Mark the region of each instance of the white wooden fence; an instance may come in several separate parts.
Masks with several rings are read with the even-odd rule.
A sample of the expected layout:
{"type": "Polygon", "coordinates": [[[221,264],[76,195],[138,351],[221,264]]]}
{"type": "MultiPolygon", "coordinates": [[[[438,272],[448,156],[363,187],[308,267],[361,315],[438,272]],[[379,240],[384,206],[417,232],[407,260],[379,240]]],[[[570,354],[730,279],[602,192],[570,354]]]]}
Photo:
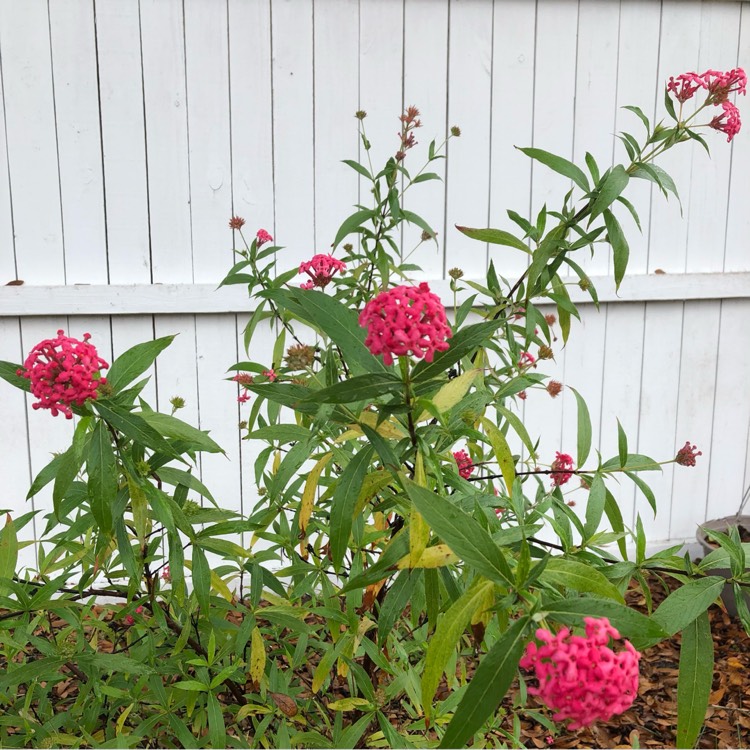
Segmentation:
{"type": "MultiPolygon", "coordinates": [[[[667,76],[689,70],[750,65],[750,8],[747,3],[674,0],[105,0],[0,0],[0,359],[19,361],[33,344],[62,327],[75,336],[89,330],[105,358],[151,336],[181,334],[159,362],[148,397],[164,409],[173,394],[186,398],[185,418],[211,431],[230,458],[210,456],[202,464],[203,479],[226,507],[248,510],[257,498],[251,467],[253,450],[239,440],[236,389],[225,381],[227,367],[243,355],[237,341],[251,304],[234,290],[212,291],[232,260],[228,217],[237,213],[287,246],[280,263],[290,267],[329,245],[337,227],[359,198],[357,176],[339,161],[359,155],[355,111],[363,108],[376,164],[396,149],[397,116],[405,104],[422,109],[421,145],[458,123],[464,134],[451,142],[443,182],[423,185],[410,206],[439,230],[439,251],[420,248],[414,256],[436,288],[447,292],[446,269],[459,265],[471,279],[481,277],[491,257],[505,277],[521,272],[524,257],[467,241],[453,225],[510,227],[505,207],[525,214],[558,202],[568,186],[512,148],[530,144],[581,161],[587,149],[604,165],[626,159],[613,133],[641,126],[621,105],[638,103],[650,117],[662,117],[662,90],[667,76]],[[1,286],[19,278],[23,286],[1,286]]],[[[692,536],[697,522],[733,512],[749,479],[750,348],[746,331],[750,307],[750,134],[743,132],[731,143],[709,130],[712,158],[694,144],[677,148],[662,161],[681,191],[683,212],[644,184],[633,185],[629,195],[641,214],[643,234],[631,231],[631,274],[616,297],[607,281],[599,284],[605,303],[598,312],[586,303],[567,349],[558,346],[550,374],[580,390],[591,407],[596,443],[606,455],[616,453],[616,416],[630,435],[630,449],[665,459],[688,439],[704,451],[696,469],[667,466],[652,482],[661,507],[657,519],[628,485],[620,493],[628,523],[641,513],[651,540],[681,540],[692,536]]],[[[21,394],[0,385],[0,506],[20,513],[31,478],[71,438],[71,423],[32,410],[21,394]]],[[[543,435],[541,459],[575,449],[575,403],[568,391],[554,402],[544,392],[532,393],[523,406],[529,427],[543,435]]],[[[610,260],[602,253],[584,264],[593,277],[606,277],[610,260]]],[[[268,346],[252,353],[255,360],[271,357],[268,346]]]]}

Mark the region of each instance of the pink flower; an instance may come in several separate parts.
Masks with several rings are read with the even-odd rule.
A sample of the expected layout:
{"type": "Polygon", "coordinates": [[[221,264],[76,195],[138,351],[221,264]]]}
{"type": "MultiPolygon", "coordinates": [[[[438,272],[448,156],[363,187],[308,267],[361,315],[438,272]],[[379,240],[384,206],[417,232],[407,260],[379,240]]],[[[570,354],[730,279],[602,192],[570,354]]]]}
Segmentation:
{"type": "Polygon", "coordinates": [[[520,367],[528,367],[533,366],[536,360],[534,356],[530,352],[524,351],[520,354],[518,365],[520,367]]]}
{"type": "Polygon", "coordinates": [[[245,392],[244,392],[237,397],[237,402],[241,404],[247,403],[250,399],[251,398],[249,393],[245,392]]]}
{"type": "Polygon", "coordinates": [[[727,101],[722,101],[721,105],[723,113],[714,117],[709,124],[710,127],[727,134],[727,142],[731,142],[732,138],[739,133],[741,126],[741,121],[738,108],[731,102],[727,101]]]}
{"type": "Polygon", "coordinates": [[[269,381],[273,382],[277,379],[277,375],[274,370],[274,369],[263,370],[262,375],[267,378],[268,378],[269,381]]]}
{"type": "Polygon", "coordinates": [[[552,736],[550,735],[549,735],[545,737],[545,742],[550,746],[554,744],[554,740],[552,736]]]}
{"type": "Polygon", "coordinates": [[[572,475],[573,464],[573,460],[570,455],[556,452],[556,457],[551,465],[553,486],[559,486],[568,482],[572,475]]]}
{"type": "Polygon", "coordinates": [[[683,466],[692,467],[696,466],[696,457],[702,455],[702,451],[697,451],[697,446],[691,445],[688,440],[681,449],[679,449],[675,459],[674,459],[676,463],[683,466]]]}
{"type": "Polygon", "coordinates": [[[432,363],[435,353],[449,349],[448,340],[453,334],[448,324],[444,308],[438,296],[431,292],[427,283],[421,282],[418,287],[400,286],[384,291],[368,302],[359,316],[359,325],[368,329],[365,344],[373,355],[383,355],[384,364],[391,366],[394,357],[412,355],[432,363]]]}
{"type": "Polygon", "coordinates": [[[161,574],[161,578],[166,582],[170,582],[171,580],[171,575],[170,566],[166,565],[163,570],[161,574]]]}
{"type": "Polygon", "coordinates": [[[124,617],[124,621],[126,625],[131,626],[135,623],[135,618],[131,615],[127,615],[124,617]]]}
{"type": "Polygon", "coordinates": [[[315,287],[324,288],[332,279],[335,274],[344,272],[346,269],[346,264],[330,255],[320,254],[316,254],[311,260],[301,263],[299,267],[299,273],[306,273],[311,279],[300,286],[304,289],[311,289],[315,287]]]}
{"type": "Polygon", "coordinates": [[[726,102],[730,93],[746,94],[747,77],[743,68],[738,68],[725,72],[710,70],[706,71],[701,77],[704,82],[704,87],[708,90],[710,103],[717,105],[721,103],[726,102]]]}
{"type": "Polygon", "coordinates": [[[106,369],[110,366],[99,356],[95,347],[87,342],[91,334],[85,333],[82,341],[65,336],[63,330],[58,330],[57,338],[43,341],[34,347],[24,362],[24,369],[18,369],[17,374],[31,381],[30,392],[39,400],[31,405],[35,409],[49,409],[54,417],[63,412],[67,419],[72,418],[71,405],[81,406],[88,398],[97,399],[97,388],[107,381],[99,375],[101,370],[106,369]]]}
{"type": "Polygon", "coordinates": [[[242,385],[246,385],[253,384],[254,380],[253,376],[252,376],[247,373],[237,373],[232,379],[232,381],[236,382],[242,385]]]}
{"type": "Polygon", "coordinates": [[[267,231],[263,229],[259,229],[256,235],[256,246],[259,248],[264,244],[268,242],[272,242],[273,238],[267,231]]]}
{"type": "Polygon", "coordinates": [[[619,632],[611,626],[607,618],[598,618],[584,617],[586,637],[571,635],[569,628],[562,628],[555,636],[548,630],[540,628],[536,632],[536,638],[544,643],[540,647],[533,641],[528,644],[519,666],[535,673],[540,686],[529,688],[528,692],[539,697],[543,703],[556,712],[553,716],[554,721],[569,721],[568,730],[575,730],[598,721],[606,721],[630,708],[637,694],[639,678],[638,664],[640,655],[628,640],[624,642],[625,650],[617,653],[608,647],[609,638],[620,639],[619,632]]]}
{"type": "Polygon", "coordinates": [[[453,456],[456,462],[458,468],[459,474],[462,478],[467,479],[471,476],[475,467],[468,453],[464,449],[453,453],[453,456]]]}
{"type": "Polygon", "coordinates": [[[527,398],[527,392],[523,390],[517,393],[518,398],[525,401],[527,398]]]}
{"type": "Polygon", "coordinates": [[[683,103],[691,98],[699,88],[705,88],[705,83],[702,77],[693,72],[690,72],[681,74],[676,77],[670,77],[667,87],[667,91],[673,94],[676,100],[683,103]]]}

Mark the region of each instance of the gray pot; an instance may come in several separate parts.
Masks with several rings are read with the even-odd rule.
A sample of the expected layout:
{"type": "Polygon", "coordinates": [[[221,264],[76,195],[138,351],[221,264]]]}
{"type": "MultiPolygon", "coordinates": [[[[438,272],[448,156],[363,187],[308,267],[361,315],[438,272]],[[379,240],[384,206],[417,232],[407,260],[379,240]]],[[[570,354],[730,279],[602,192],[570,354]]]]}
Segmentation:
{"type": "MultiPolygon", "coordinates": [[[[705,522],[698,528],[697,540],[703,551],[704,557],[718,549],[710,543],[704,529],[727,533],[730,526],[740,525],[750,531],[750,516],[743,515],[739,516],[732,516],[705,522]]],[[[728,613],[733,617],[737,617],[737,607],[732,584],[726,584],[721,596],[728,613]]],[[[728,578],[732,577],[731,569],[722,567],[710,568],[711,574],[728,578]]],[[[744,596],[749,608],[750,606],[750,592],[745,589],[744,596]]]]}

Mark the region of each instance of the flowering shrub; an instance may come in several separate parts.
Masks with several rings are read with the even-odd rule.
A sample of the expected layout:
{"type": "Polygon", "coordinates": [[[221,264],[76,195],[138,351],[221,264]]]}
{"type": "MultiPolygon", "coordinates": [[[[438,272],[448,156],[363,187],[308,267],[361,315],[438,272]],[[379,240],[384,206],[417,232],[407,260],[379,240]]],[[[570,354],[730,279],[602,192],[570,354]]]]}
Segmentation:
{"type": "MultiPolygon", "coordinates": [[[[667,85],[664,104],[672,122],[652,124],[638,107],[628,107],[646,129],[641,139],[621,133],[627,161],[603,169],[587,154],[585,168],[536,147],[520,150],[573,184],[562,205],[528,217],[507,213],[519,231],[457,226],[464,237],[529,254],[529,265],[515,281],[501,277],[492,262],[482,283],[451,268],[452,312],[425,282],[413,284],[401,241],[404,222],[416,227],[424,244],[437,238],[429,222],[404,206],[405,193],[438,176],[429,166],[443,157],[444,144],[428,143],[426,164],[412,168],[422,124],[416,106],[404,111],[391,157],[379,171],[372,166],[364,112],[356,113],[365,163],[346,161],[363,180],[368,202],[344,220],[327,252],[288,270],[277,266],[284,254],[264,229],[245,239],[245,219],[234,215],[228,223],[240,245],[222,285],[246,285],[254,306],[243,336],[249,358],[260,326],[277,335],[269,361],[240,361],[229,369],[243,408],[242,437],[260,446],[242,479],[257,486],[258,504],[244,515],[227,511],[200,479],[200,452],[222,452],[209,435],[174,416],[185,400],[174,397],[171,415],[154,411],[141,397],[145,374],[172,337],[140,344],[119,356],[107,370],[91,344],[64,337],[38,344],[23,366],[0,362],[0,376],[38,398],[36,406],[79,417],[71,447],[38,473],[29,496],[52,484],[53,505],[33,580],[15,572],[19,529],[33,517],[9,519],[0,535],[0,596],[19,607],[2,621],[23,622],[7,645],[0,691],[25,683],[29,696],[75,674],[82,688],[79,729],[89,745],[125,742],[135,745],[156,726],[168,745],[354,746],[371,738],[379,745],[461,747],[489,728],[516,746],[521,742],[497,707],[516,678],[521,702],[531,694],[574,730],[629,708],[638,692],[638,652],[680,632],[685,665],[713,652],[706,611],[727,580],[679,556],[677,547],[648,558],[641,517],[629,528],[608,485],[631,480],[656,513],[657,500],[641,475],[671,462],[692,467],[701,452],[689,442],[666,462],[630,452],[626,434],[619,428],[617,456],[592,458],[592,428],[586,403],[571,386],[548,378],[543,369],[569,338],[577,312],[561,270],[566,267],[596,302],[595,286],[574,258],[580,252],[611,252],[616,285],[625,277],[630,252],[620,218],[637,213],[623,195],[632,178],[651,181],[665,196],[677,189],[654,159],[689,139],[706,144],[698,128],[718,129],[732,139],[741,127],[729,95],[746,93],[742,70],[675,76],[667,85]],[[575,446],[560,446],[549,468],[539,462],[537,436],[529,434],[518,408],[530,392],[545,390],[553,399],[570,387],[579,410],[575,446]],[[640,587],[649,598],[646,576],[656,571],[682,585],[646,615],[625,605],[628,587],[640,587]],[[33,660],[25,646],[46,623],[45,610],[71,618],[70,629],[33,660]],[[85,629],[79,613],[93,614],[96,595],[125,602],[120,616],[85,629]],[[386,709],[391,701],[406,704],[414,722],[397,728],[386,709]],[[532,670],[539,684],[527,690],[518,666],[532,670]],[[112,642],[112,653],[98,653],[99,632],[112,642]],[[682,110],[701,91],[706,96],[691,115],[682,110]],[[318,696],[335,684],[337,699],[324,705],[318,696]],[[607,644],[621,633],[628,641],[617,654],[607,644]],[[481,653],[467,682],[466,662],[481,653]],[[706,108],[712,119],[696,124],[706,108]]],[[[678,689],[678,741],[690,747],[700,730],[711,687],[711,670],[682,669],[678,689]]],[[[738,533],[714,535],[737,586],[750,584],[738,533]]],[[[60,714],[34,729],[34,742],[53,742],[60,714]]],[[[750,614],[738,596],[739,617],[750,633],[750,614]]],[[[21,692],[13,710],[30,715],[21,692]]],[[[446,139],[461,137],[455,125],[446,139]]]]}

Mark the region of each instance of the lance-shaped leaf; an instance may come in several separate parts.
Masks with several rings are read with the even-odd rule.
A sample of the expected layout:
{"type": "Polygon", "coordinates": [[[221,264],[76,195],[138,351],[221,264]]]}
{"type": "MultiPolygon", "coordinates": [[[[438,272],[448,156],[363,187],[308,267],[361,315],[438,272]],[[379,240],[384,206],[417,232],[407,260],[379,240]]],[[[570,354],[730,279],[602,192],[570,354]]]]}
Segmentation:
{"type": "Polygon", "coordinates": [[[444,735],[439,747],[444,748],[462,748],[482,726],[485,721],[499,706],[515,676],[518,663],[522,655],[527,635],[529,618],[525,616],[516,621],[498,640],[489,652],[481,661],[444,735]]]}
{"type": "Polygon", "coordinates": [[[118,477],[116,461],[110,434],[103,421],[98,421],[89,443],[86,461],[87,465],[89,499],[92,513],[101,532],[106,536],[112,535],[113,530],[112,508],[118,489],[118,477]]]}
{"type": "Polygon", "coordinates": [[[329,452],[322,456],[316,463],[307,476],[300,505],[298,522],[301,535],[305,535],[308,523],[312,513],[316,493],[319,479],[323,470],[332,457],[332,453],[329,452]]]}
{"type": "Polygon", "coordinates": [[[705,610],[682,631],[677,692],[677,729],[676,746],[684,748],[694,747],[704,721],[707,712],[713,677],[714,663],[714,647],[708,614],[705,610]]]}
{"type": "Polygon", "coordinates": [[[499,466],[509,494],[512,492],[513,483],[515,479],[515,466],[512,453],[504,434],[487,418],[482,417],[481,421],[486,431],[492,447],[495,458],[499,466]]]}
{"type": "Polygon", "coordinates": [[[568,160],[546,151],[535,148],[519,148],[520,151],[531,158],[536,160],[558,173],[569,178],[582,190],[587,193],[590,189],[587,177],[581,169],[568,160]]]}
{"type": "Polygon", "coordinates": [[[716,576],[707,577],[690,581],[671,593],[662,603],[652,616],[653,620],[661,625],[666,632],[671,635],[683,630],[710,606],[720,594],[725,584],[725,578],[716,576]]]}
{"type": "Polygon", "coordinates": [[[147,370],[153,363],[158,355],[171,344],[176,336],[172,335],[151,341],[138,344],[126,351],[115,360],[106,375],[107,383],[115,393],[119,392],[122,388],[130,383],[147,370]]]}
{"type": "Polygon", "coordinates": [[[451,503],[448,499],[437,494],[406,479],[405,485],[410,498],[430,526],[464,562],[489,579],[506,586],[513,586],[513,577],[508,563],[501,550],[486,530],[472,517],[451,503]]]}
{"type": "Polygon", "coordinates": [[[507,246],[520,250],[528,254],[530,252],[528,246],[521,240],[514,235],[506,231],[497,229],[487,228],[483,229],[479,228],[472,228],[456,225],[456,229],[471,238],[483,242],[507,246]]]}
{"type": "Polygon", "coordinates": [[[614,267],[614,274],[616,285],[618,289],[624,277],[629,258],[629,246],[623,232],[619,222],[609,209],[604,211],[604,219],[607,230],[608,239],[613,249],[614,267]]]}

